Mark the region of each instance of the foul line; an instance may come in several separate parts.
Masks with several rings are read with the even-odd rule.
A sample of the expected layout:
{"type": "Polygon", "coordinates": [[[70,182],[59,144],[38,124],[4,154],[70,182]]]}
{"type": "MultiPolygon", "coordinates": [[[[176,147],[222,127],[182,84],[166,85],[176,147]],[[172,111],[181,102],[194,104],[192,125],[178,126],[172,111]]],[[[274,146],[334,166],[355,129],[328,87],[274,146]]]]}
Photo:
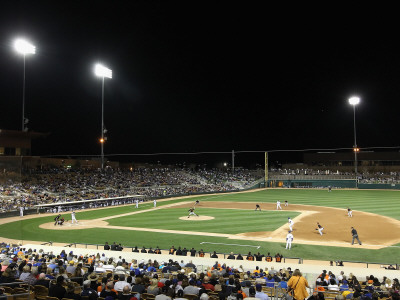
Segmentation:
{"type": "Polygon", "coordinates": [[[202,242],[199,244],[211,244],[222,245],[237,246],[252,247],[254,247],[258,249],[262,246],[247,245],[235,244],[216,243],[210,242],[202,242]]]}

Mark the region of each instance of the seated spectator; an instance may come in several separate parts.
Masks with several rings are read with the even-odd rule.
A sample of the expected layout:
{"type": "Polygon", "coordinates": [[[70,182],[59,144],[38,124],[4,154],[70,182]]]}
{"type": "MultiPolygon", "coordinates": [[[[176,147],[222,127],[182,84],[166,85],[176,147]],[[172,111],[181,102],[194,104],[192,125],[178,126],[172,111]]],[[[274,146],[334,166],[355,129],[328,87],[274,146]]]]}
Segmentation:
{"type": "Polygon", "coordinates": [[[200,288],[196,287],[196,283],[195,280],[191,279],[189,282],[189,285],[184,288],[183,291],[183,295],[189,294],[193,294],[198,295],[199,293],[199,289],[200,288]]]}
{"type": "Polygon", "coordinates": [[[206,275],[203,279],[202,288],[203,286],[206,290],[210,290],[214,291],[215,287],[214,289],[214,285],[210,284],[209,281],[209,277],[207,276],[206,275]]]}
{"type": "Polygon", "coordinates": [[[45,277],[47,276],[43,273],[41,273],[41,275],[40,273],[37,281],[36,281],[34,285],[41,285],[46,287],[49,288],[50,280],[45,277]]]}
{"type": "Polygon", "coordinates": [[[29,265],[25,265],[22,270],[22,272],[19,277],[20,280],[23,281],[31,274],[31,269],[29,265]]]}
{"type": "Polygon", "coordinates": [[[137,293],[141,294],[145,291],[145,287],[143,283],[143,281],[141,277],[136,277],[135,281],[135,285],[132,287],[132,291],[135,295],[137,293]]]}
{"type": "Polygon", "coordinates": [[[80,294],[76,294],[75,291],[75,285],[71,282],[70,281],[67,285],[66,292],[63,298],[71,299],[76,300],[80,300],[82,299],[80,294]]]}
{"type": "MultiPolygon", "coordinates": [[[[89,280],[85,280],[83,283],[83,289],[81,293],[81,296],[88,296],[89,298],[89,300],[96,300],[98,297],[97,291],[92,288],[91,287],[91,281],[89,280]]],[[[63,277],[59,277],[57,278],[61,278],[63,277]]]]}
{"type": "Polygon", "coordinates": [[[63,276],[59,276],[56,280],[56,284],[51,286],[49,289],[49,296],[52,297],[56,297],[60,299],[61,300],[64,296],[66,292],[66,290],[63,285],[64,281],[64,277],[63,276]]]}
{"type": "Polygon", "coordinates": [[[131,288],[130,290],[129,286],[124,286],[122,293],[118,293],[118,299],[121,300],[137,300],[137,298],[133,296],[135,295],[131,293],[131,288]]]}
{"type": "Polygon", "coordinates": [[[160,292],[158,285],[158,280],[154,278],[152,279],[151,280],[151,284],[147,289],[147,293],[152,294],[155,296],[159,294],[160,292]]]}
{"type": "Polygon", "coordinates": [[[339,291],[339,286],[337,284],[335,279],[331,278],[329,281],[328,290],[337,291],[339,291]]]}
{"type": "MultiPolygon", "coordinates": [[[[110,281],[106,283],[105,288],[101,291],[100,296],[101,297],[105,298],[109,296],[115,299],[117,298],[117,294],[114,290],[113,292],[114,287],[114,283],[111,281],[110,281]]],[[[128,289],[130,292],[130,288],[128,285],[128,289]]]]}
{"type": "Polygon", "coordinates": [[[260,284],[256,284],[256,291],[255,298],[258,298],[262,300],[269,300],[269,299],[268,295],[263,292],[262,291],[262,286],[260,284]]]}

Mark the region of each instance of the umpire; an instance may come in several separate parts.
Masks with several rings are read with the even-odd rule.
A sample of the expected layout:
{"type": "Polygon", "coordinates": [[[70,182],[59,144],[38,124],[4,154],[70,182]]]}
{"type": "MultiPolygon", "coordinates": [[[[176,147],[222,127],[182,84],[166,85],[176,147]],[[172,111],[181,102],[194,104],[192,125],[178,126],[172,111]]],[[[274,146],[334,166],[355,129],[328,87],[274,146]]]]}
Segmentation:
{"type": "Polygon", "coordinates": [[[359,244],[359,245],[363,245],[362,244],[358,237],[358,234],[355,228],[353,227],[351,227],[352,241],[352,246],[354,243],[354,241],[356,238],[359,244]]]}

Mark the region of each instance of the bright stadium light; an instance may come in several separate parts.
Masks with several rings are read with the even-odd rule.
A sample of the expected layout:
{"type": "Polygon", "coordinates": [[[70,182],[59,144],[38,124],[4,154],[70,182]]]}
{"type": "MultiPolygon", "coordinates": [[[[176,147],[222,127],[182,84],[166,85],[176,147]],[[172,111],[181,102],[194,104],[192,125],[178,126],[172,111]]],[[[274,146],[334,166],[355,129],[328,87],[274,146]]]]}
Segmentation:
{"type": "Polygon", "coordinates": [[[103,171],[104,167],[104,144],[107,139],[104,135],[107,131],[105,128],[104,123],[104,78],[112,78],[112,70],[100,64],[96,64],[94,70],[95,75],[102,78],[102,114],[101,135],[100,141],[101,147],[101,168],[103,171]]]}
{"type": "Polygon", "coordinates": [[[109,69],[100,64],[96,64],[95,67],[94,71],[96,76],[106,78],[112,78],[112,70],[109,69]]]}
{"type": "Polygon", "coordinates": [[[36,47],[27,41],[23,39],[16,39],[14,43],[14,48],[16,52],[23,55],[23,80],[22,111],[22,131],[26,131],[28,129],[24,126],[28,123],[28,119],[25,119],[25,77],[26,69],[25,65],[26,65],[25,61],[27,53],[28,54],[35,54],[36,52],[36,47]]]}
{"type": "Polygon", "coordinates": [[[14,47],[17,52],[24,55],[29,54],[35,54],[36,52],[36,47],[27,41],[22,39],[17,39],[14,43],[14,47]]]}
{"type": "Polygon", "coordinates": [[[360,98],[356,96],[353,96],[348,99],[350,105],[354,106],[353,107],[354,135],[354,143],[353,147],[354,157],[355,171],[356,187],[358,187],[358,168],[357,153],[359,152],[359,148],[357,147],[356,130],[356,119],[355,108],[360,102],[360,98]]]}
{"type": "Polygon", "coordinates": [[[354,96],[350,98],[349,99],[349,104],[353,105],[354,106],[358,104],[359,104],[360,100],[360,98],[355,96],[354,96]]]}

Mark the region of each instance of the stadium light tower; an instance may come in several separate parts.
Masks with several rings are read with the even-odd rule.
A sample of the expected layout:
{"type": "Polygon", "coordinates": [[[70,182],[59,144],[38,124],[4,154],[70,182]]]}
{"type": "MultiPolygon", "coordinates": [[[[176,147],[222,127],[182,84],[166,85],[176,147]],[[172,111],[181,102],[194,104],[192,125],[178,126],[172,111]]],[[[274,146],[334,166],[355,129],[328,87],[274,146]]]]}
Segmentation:
{"type": "Polygon", "coordinates": [[[16,52],[23,55],[23,85],[22,106],[22,131],[26,131],[25,126],[28,122],[28,119],[25,119],[25,82],[26,64],[25,62],[27,53],[28,54],[35,54],[36,52],[36,47],[27,41],[23,39],[16,39],[14,43],[14,48],[16,52]]]}
{"type": "Polygon", "coordinates": [[[102,78],[102,114],[101,135],[100,141],[101,147],[101,168],[103,171],[104,167],[104,143],[106,139],[104,135],[107,131],[104,126],[104,78],[112,78],[112,70],[107,68],[100,64],[96,64],[94,70],[95,75],[102,78]]]}
{"type": "Polygon", "coordinates": [[[358,187],[358,168],[357,153],[359,152],[359,148],[357,147],[356,132],[356,119],[355,108],[360,102],[360,98],[356,96],[352,96],[354,97],[349,98],[349,104],[353,106],[353,110],[354,130],[354,144],[353,149],[354,153],[355,171],[356,187],[358,187]]]}

